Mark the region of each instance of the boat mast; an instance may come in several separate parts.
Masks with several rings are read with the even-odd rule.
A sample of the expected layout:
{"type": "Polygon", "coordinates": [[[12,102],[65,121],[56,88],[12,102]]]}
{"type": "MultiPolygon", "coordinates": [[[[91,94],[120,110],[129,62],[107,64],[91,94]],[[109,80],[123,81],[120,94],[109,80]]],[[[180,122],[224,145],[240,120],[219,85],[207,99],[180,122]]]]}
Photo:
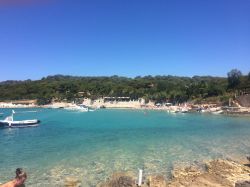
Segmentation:
{"type": "Polygon", "coordinates": [[[12,121],[14,121],[14,116],[15,112],[16,111],[12,110],[12,121]]]}

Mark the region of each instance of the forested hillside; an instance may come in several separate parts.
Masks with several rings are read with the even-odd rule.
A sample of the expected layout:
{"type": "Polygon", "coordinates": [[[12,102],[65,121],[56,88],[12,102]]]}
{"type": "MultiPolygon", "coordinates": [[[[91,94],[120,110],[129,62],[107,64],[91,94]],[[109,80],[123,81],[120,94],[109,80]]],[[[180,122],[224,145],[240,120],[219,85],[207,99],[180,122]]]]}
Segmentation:
{"type": "Polygon", "coordinates": [[[107,77],[89,77],[67,76],[61,75],[49,76],[40,80],[34,81],[29,80],[25,81],[7,81],[0,83],[0,100],[38,99],[41,104],[49,102],[53,99],[72,101],[77,98],[86,97],[93,99],[106,96],[122,96],[131,97],[131,99],[145,98],[147,100],[161,101],[178,102],[178,103],[193,100],[199,101],[213,99],[215,98],[221,101],[226,100],[237,90],[247,90],[250,86],[250,81],[249,76],[242,76],[240,73],[237,78],[238,73],[231,70],[232,75],[228,74],[228,78],[205,76],[184,77],[170,76],[148,76],[131,78],[115,76],[107,77]]]}

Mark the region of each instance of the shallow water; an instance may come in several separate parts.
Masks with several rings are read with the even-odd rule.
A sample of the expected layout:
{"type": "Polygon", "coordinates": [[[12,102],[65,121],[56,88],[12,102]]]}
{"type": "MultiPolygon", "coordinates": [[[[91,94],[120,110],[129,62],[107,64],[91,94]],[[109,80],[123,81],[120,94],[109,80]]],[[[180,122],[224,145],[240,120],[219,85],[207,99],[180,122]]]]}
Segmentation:
{"type": "MultiPolygon", "coordinates": [[[[246,117],[233,117],[218,115],[190,114],[169,114],[165,112],[155,111],[131,110],[98,110],[94,112],[76,112],[59,109],[17,109],[16,119],[24,119],[39,118],[42,122],[38,127],[15,129],[0,129],[0,182],[4,182],[14,177],[14,172],[17,167],[23,167],[28,173],[27,186],[59,186],[63,184],[65,177],[70,176],[74,176],[78,178],[82,181],[83,186],[94,186],[99,182],[110,176],[114,171],[128,171],[136,174],[139,168],[143,168],[146,175],[153,173],[161,173],[168,177],[170,171],[175,165],[182,164],[191,164],[196,161],[200,162],[207,159],[233,157],[243,157],[250,152],[250,118],[246,117]],[[38,110],[35,113],[23,111],[38,110]]],[[[11,109],[0,109],[0,111],[9,114],[11,109]]]]}

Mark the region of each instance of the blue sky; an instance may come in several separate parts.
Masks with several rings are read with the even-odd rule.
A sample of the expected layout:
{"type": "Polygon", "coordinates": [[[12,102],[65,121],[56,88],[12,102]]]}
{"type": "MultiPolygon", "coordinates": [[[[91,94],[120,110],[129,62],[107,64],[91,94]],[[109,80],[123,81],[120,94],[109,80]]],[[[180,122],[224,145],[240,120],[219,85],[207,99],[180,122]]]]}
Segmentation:
{"type": "Polygon", "coordinates": [[[60,74],[90,76],[117,75],[133,77],[139,75],[178,75],[187,76],[202,75],[225,76],[232,68],[237,68],[246,74],[250,71],[250,0],[136,0],[30,0],[0,0],[0,80],[27,79],[39,79],[48,75],[60,74]]]}

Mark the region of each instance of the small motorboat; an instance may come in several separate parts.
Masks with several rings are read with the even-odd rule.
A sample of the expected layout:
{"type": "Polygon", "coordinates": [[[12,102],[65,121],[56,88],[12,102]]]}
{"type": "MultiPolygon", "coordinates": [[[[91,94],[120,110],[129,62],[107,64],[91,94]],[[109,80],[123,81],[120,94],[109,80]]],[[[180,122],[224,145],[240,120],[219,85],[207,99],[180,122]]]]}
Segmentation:
{"type": "Polygon", "coordinates": [[[85,112],[89,112],[90,111],[88,106],[81,104],[79,105],[75,105],[71,107],[65,108],[66,109],[76,111],[85,112]]]}
{"type": "Polygon", "coordinates": [[[40,122],[40,120],[34,119],[30,120],[26,120],[14,121],[13,115],[14,117],[15,112],[16,111],[12,110],[12,115],[7,117],[3,120],[0,120],[0,127],[7,127],[11,128],[18,127],[28,127],[37,126],[40,122]]]}
{"type": "Polygon", "coordinates": [[[223,112],[223,110],[218,110],[211,113],[215,114],[222,114],[223,112]]]}
{"type": "Polygon", "coordinates": [[[185,108],[181,108],[180,111],[182,113],[187,113],[189,111],[187,107],[183,107],[185,108]]]}
{"type": "Polygon", "coordinates": [[[82,105],[78,105],[78,110],[82,112],[88,112],[89,110],[89,109],[86,105],[80,104],[82,105]]]}

